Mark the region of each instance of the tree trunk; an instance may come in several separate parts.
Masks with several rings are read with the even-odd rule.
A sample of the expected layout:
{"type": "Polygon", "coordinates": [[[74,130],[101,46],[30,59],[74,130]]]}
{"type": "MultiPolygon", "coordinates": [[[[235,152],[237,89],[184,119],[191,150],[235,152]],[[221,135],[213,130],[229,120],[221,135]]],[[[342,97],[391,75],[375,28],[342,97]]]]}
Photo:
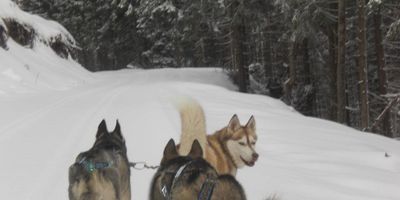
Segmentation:
{"type": "Polygon", "coordinates": [[[337,59],[336,60],[337,51],[336,47],[337,42],[336,33],[334,30],[328,30],[328,46],[329,56],[328,60],[329,64],[330,71],[329,69],[330,75],[329,74],[330,79],[330,91],[326,93],[330,94],[330,100],[331,98],[330,105],[330,119],[334,121],[337,121],[337,100],[336,93],[337,83],[336,85],[337,74],[336,76],[337,70],[336,71],[337,63],[336,65],[337,59]]]}
{"type": "Polygon", "coordinates": [[[304,74],[304,83],[307,85],[311,85],[312,83],[312,77],[310,59],[310,57],[308,43],[309,45],[307,37],[303,41],[302,47],[303,49],[303,56],[304,74]]]}
{"type": "Polygon", "coordinates": [[[284,86],[284,94],[290,96],[293,88],[296,81],[296,77],[295,58],[295,50],[296,44],[295,46],[295,41],[290,41],[289,48],[289,78],[285,81],[284,86]]]}
{"type": "Polygon", "coordinates": [[[243,17],[241,20],[240,18],[240,22],[235,29],[238,32],[234,35],[237,35],[237,49],[236,53],[237,53],[236,58],[236,62],[239,72],[238,70],[239,80],[239,90],[242,92],[246,92],[248,91],[249,79],[249,75],[246,56],[246,49],[245,45],[246,37],[246,29],[243,17]]]}
{"type": "Polygon", "coordinates": [[[304,110],[302,113],[307,116],[314,116],[313,107],[313,102],[315,98],[314,86],[313,81],[313,75],[311,69],[310,57],[309,48],[309,43],[307,38],[306,37],[303,41],[302,47],[303,51],[303,55],[304,75],[304,84],[310,87],[311,90],[306,92],[309,92],[304,100],[304,110]]]}
{"type": "Polygon", "coordinates": [[[346,49],[345,45],[346,37],[345,38],[346,33],[345,2],[345,0],[338,0],[338,51],[336,75],[336,86],[337,108],[337,121],[343,124],[347,122],[346,115],[346,96],[345,92],[346,88],[345,83],[345,49],[346,49]]]}
{"type": "Polygon", "coordinates": [[[231,18],[230,31],[231,29],[230,37],[231,39],[230,44],[231,58],[234,78],[237,83],[239,87],[239,92],[247,92],[249,83],[249,75],[247,66],[246,55],[245,56],[246,50],[245,46],[246,36],[246,25],[242,13],[238,10],[240,5],[239,1],[234,0],[230,7],[230,14],[231,18]]]}
{"type": "Polygon", "coordinates": [[[380,122],[384,120],[385,116],[389,113],[391,108],[394,106],[395,106],[400,103],[400,96],[399,96],[395,98],[391,101],[389,103],[382,112],[377,118],[369,129],[370,131],[374,131],[377,126],[380,122]]]}
{"type": "Polygon", "coordinates": [[[366,28],[366,23],[365,0],[357,0],[358,8],[358,49],[359,53],[358,58],[358,73],[360,97],[361,107],[360,105],[361,111],[361,128],[364,129],[368,128],[369,120],[369,110],[368,91],[367,60],[366,56],[367,52],[366,28]]]}
{"type": "MultiPolygon", "coordinates": [[[[381,24],[382,20],[381,9],[381,5],[378,5],[378,7],[373,13],[374,34],[375,40],[375,49],[377,61],[378,70],[379,86],[379,92],[381,96],[386,95],[387,93],[387,80],[386,73],[384,70],[385,65],[384,50],[382,43],[382,39],[381,24]]],[[[383,116],[382,123],[382,134],[389,137],[392,137],[390,123],[390,112],[388,112],[383,116]]]]}

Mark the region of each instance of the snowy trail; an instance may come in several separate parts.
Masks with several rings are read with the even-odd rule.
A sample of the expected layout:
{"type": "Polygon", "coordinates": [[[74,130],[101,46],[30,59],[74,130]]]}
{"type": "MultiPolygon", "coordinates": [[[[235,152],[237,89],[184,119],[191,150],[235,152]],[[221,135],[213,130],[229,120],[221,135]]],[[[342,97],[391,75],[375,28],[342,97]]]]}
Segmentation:
{"type": "MultiPolygon", "coordinates": [[[[19,120],[14,121],[4,129],[2,129],[0,140],[0,158],[10,158],[10,161],[3,164],[3,167],[14,169],[18,172],[18,175],[24,178],[31,177],[31,173],[35,174],[32,186],[30,182],[23,182],[17,179],[11,179],[9,183],[13,185],[18,185],[13,192],[27,195],[21,199],[48,199],[48,192],[42,193],[50,188],[53,188],[61,180],[66,181],[65,177],[57,177],[61,174],[65,176],[65,172],[61,173],[59,167],[57,163],[64,160],[67,156],[72,158],[71,150],[81,138],[89,135],[84,134],[86,124],[92,120],[95,124],[105,114],[100,112],[106,110],[111,104],[114,98],[120,94],[124,88],[118,87],[121,83],[110,86],[83,91],[73,95],[62,98],[56,102],[38,109],[29,114],[24,116],[19,120]],[[79,105],[84,107],[77,107],[74,105],[79,105]]],[[[65,192],[57,191],[58,195],[56,199],[65,198],[65,192]]],[[[6,174],[1,174],[2,178],[6,174]]]]}
{"type": "MultiPolygon", "coordinates": [[[[15,185],[19,187],[2,187],[0,194],[5,196],[18,197],[17,199],[66,199],[67,169],[78,153],[89,148],[93,142],[96,129],[100,119],[107,118],[111,130],[116,119],[120,119],[124,131],[125,121],[132,122],[138,121],[144,125],[138,130],[143,130],[152,125],[140,122],[149,114],[148,118],[158,122],[168,119],[160,102],[161,95],[166,91],[155,84],[152,93],[146,94],[149,87],[142,85],[153,80],[148,80],[146,73],[138,73],[137,77],[131,77],[116,73],[116,77],[110,76],[117,81],[106,78],[98,83],[68,91],[40,94],[36,96],[32,94],[0,99],[1,103],[0,108],[3,112],[0,118],[0,157],[3,161],[2,168],[15,170],[17,178],[6,170],[0,172],[1,182],[10,185],[15,185]],[[131,91],[142,95],[132,95],[131,91]]],[[[157,159],[151,160],[153,164],[158,164],[162,146],[158,151],[153,154],[157,159]]],[[[144,179],[147,181],[155,171],[149,171],[144,179]]],[[[144,148],[137,148],[135,152],[143,152],[144,148]]],[[[176,129],[169,130],[170,133],[180,129],[177,125],[176,129]]],[[[166,134],[164,141],[173,136],[166,134]]],[[[140,140],[144,138],[139,135],[140,140]]],[[[125,137],[129,137],[127,132],[125,137]]],[[[148,141],[155,137],[152,136],[148,141]]]]}
{"type": "MultiPolygon", "coordinates": [[[[275,194],[283,200],[400,200],[400,142],[374,135],[363,133],[328,121],[303,117],[279,101],[263,96],[243,94],[231,90],[235,88],[219,70],[211,69],[189,69],[179,70],[166,69],[145,71],[131,70],[95,74],[96,81],[70,90],[0,97],[0,199],[33,200],[41,200],[68,199],[67,191],[68,183],[68,168],[74,161],[77,154],[90,148],[93,143],[97,127],[102,118],[106,119],[109,130],[113,130],[116,118],[120,120],[122,131],[127,141],[128,153],[130,161],[144,161],[151,165],[158,165],[165,144],[169,138],[179,139],[180,130],[179,117],[171,102],[175,98],[186,95],[196,98],[204,107],[207,119],[207,129],[210,134],[225,125],[235,112],[244,124],[251,115],[255,115],[259,137],[257,149],[260,154],[260,160],[255,167],[239,170],[237,178],[243,185],[250,200],[260,200],[275,194]],[[388,159],[384,155],[385,151],[389,154],[388,159]]],[[[154,170],[132,170],[131,178],[133,199],[147,199],[148,189],[154,170]]]]}

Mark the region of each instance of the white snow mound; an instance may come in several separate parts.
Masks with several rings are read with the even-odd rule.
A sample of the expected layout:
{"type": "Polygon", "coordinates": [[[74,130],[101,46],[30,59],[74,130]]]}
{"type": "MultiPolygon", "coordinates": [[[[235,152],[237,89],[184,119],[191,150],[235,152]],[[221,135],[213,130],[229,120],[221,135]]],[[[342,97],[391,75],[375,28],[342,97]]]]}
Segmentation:
{"type": "Polygon", "coordinates": [[[8,50],[4,49],[0,47],[0,95],[5,95],[15,93],[36,92],[34,91],[51,89],[64,90],[91,80],[91,74],[69,56],[66,60],[58,56],[49,45],[57,39],[68,46],[75,47],[75,41],[69,32],[62,26],[56,22],[45,19],[41,17],[24,12],[14,3],[9,0],[0,0],[0,25],[6,28],[6,32],[8,32],[5,20],[12,20],[24,26],[27,26],[33,29],[35,33],[33,40],[32,48],[22,46],[8,36],[7,44],[8,50]]]}

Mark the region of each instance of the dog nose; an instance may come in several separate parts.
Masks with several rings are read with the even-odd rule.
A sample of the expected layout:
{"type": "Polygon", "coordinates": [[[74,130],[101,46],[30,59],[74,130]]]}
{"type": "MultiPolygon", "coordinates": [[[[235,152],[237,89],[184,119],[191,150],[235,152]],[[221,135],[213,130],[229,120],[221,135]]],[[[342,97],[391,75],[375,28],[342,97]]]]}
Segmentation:
{"type": "Polygon", "coordinates": [[[253,153],[252,156],[254,160],[257,160],[259,156],[257,153],[253,153]]]}

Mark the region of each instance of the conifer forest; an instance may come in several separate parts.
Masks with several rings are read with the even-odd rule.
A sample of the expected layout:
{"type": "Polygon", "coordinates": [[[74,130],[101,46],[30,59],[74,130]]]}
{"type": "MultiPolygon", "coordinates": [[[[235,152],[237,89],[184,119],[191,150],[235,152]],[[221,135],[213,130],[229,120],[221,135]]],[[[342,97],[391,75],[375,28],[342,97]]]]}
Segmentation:
{"type": "Polygon", "coordinates": [[[400,1],[395,0],[152,0],[14,0],[24,10],[58,22],[68,29],[77,41],[78,45],[73,50],[73,55],[83,66],[91,71],[114,70],[125,68],[139,68],[222,67],[237,85],[241,92],[272,96],[283,101],[304,115],[335,121],[360,130],[372,132],[389,137],[400,137],[400,1]]]}

